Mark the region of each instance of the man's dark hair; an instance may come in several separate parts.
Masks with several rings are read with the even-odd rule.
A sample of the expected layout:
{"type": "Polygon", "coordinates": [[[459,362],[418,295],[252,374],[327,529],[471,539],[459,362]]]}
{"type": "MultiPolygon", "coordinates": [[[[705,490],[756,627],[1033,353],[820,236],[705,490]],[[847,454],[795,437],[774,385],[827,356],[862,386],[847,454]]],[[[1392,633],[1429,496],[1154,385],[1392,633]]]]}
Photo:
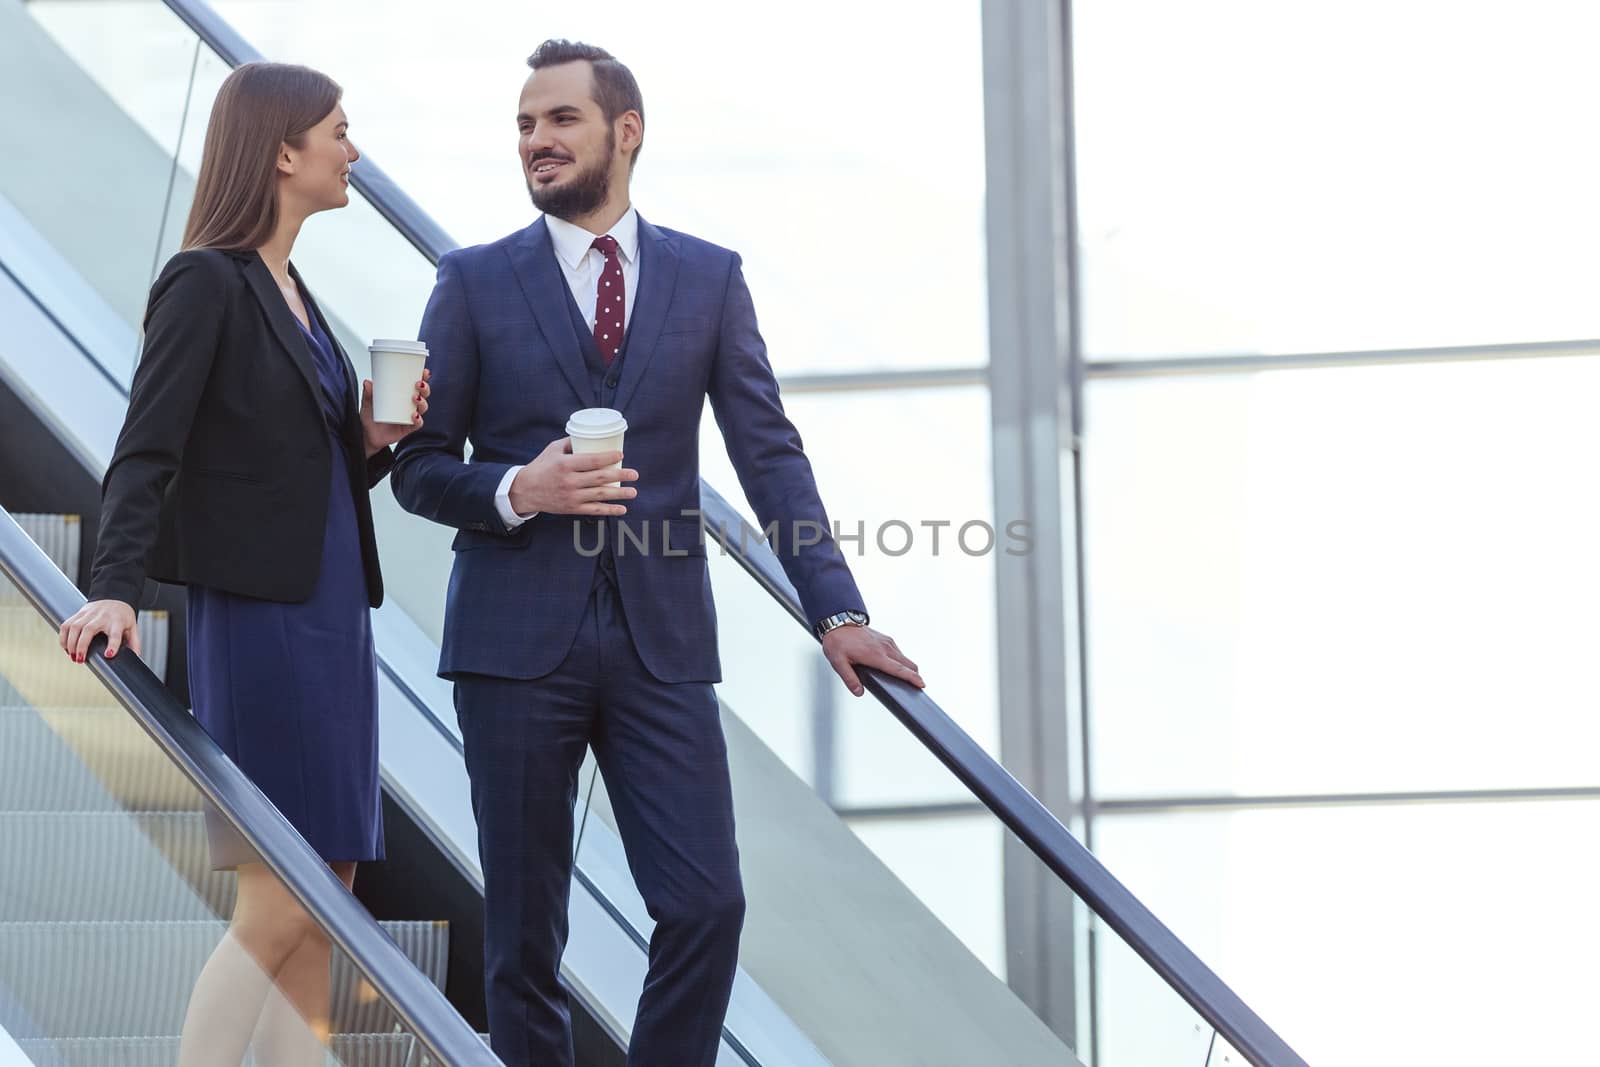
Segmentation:
{"type": "MultiPolygon", "coordinates": [[[[644,112],[641,92],[631,71],[608,52],[595,46],[563,39],[551,39],[543,42],[527,60],[528,66],[535,71],[548,67],[579,61],[589,62],[592,72],[592,95],[609,124],[626,112],[630,110],[637,112],[643,126],[644,112]]],[[[635,165],[642,145],[634,149],[629,166],[635,165]]]]}

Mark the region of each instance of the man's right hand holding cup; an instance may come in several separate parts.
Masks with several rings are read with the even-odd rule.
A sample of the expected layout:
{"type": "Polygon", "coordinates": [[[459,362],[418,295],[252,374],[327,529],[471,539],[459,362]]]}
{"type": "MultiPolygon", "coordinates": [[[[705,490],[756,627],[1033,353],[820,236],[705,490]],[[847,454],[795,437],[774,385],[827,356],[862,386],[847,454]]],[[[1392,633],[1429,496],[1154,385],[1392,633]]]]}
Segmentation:
{"type": "Polygon", "coordinates": [[[517,515],[540,513],[588,516],[619,516],[627,513],[623,501],[634,499],[638,491],[627,483],[639,478],[636,470],[618,467],[623,457],[621,451],[572,453],[570,437],[553,442],[517,473],[509,489],[510,502],[517,515]]]}

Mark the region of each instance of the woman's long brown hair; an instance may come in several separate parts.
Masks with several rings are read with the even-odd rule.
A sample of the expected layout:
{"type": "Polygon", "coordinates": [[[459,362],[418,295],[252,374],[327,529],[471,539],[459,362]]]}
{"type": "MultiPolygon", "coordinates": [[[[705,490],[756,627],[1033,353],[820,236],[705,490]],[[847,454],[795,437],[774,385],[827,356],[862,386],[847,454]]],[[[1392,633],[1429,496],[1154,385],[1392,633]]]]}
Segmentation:
{"type": "Polygon", "coordinates": [[[253,61],[234,70],[222,84],[211,110],[194,200],[185,229],[182,248],[253,249],[266,243],[278,226],[277,160],[282,144],[301,148],[305,133],[324,119],[338,103],[343,89],[330,78],[305,66],[253,61]]]}

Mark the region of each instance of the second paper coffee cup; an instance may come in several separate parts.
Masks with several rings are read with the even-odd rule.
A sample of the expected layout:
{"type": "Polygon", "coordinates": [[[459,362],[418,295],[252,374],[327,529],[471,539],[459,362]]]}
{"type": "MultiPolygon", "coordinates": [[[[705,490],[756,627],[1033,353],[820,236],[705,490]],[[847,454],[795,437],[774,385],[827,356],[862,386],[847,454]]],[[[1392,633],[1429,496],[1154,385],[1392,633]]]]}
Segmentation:
{"type": "Polygon", "coordinates": [[[376,422],[410,424],[415,413],[413,397],[416,393],[416,383],[421,380],[428,354],[427,346],[423,342],[399,339],[376,339],[368,346],[371,358],[373,389],[373,417],[376,422]]]}
{"type": "MultiPolygon", "coordinates": [[[[621,451],[627,424],[620,412],[609,408],[586,408],[572,413],[566,425],[566,432],[571,441],[571,446],[573,454],[621,451]]],[[[608,484],[614,487],[620,486],[620,480],[608,484]]]]}

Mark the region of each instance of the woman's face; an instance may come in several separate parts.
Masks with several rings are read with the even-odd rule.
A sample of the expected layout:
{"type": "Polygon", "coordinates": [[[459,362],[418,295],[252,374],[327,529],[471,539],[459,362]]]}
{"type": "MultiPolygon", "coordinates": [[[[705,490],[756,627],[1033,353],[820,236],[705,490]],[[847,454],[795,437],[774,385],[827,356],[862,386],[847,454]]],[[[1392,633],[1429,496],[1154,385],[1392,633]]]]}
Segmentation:
{"type": "Polygon", "coordinates": [[[295,200],[308,213],[347,206],[350,165],[360,158],[360,153],[348,135],[348,121],[341,106],[336,105],[332,111],[302,136],[300,148],[285,144],[279,163],[282,194],[295,200]]]}

